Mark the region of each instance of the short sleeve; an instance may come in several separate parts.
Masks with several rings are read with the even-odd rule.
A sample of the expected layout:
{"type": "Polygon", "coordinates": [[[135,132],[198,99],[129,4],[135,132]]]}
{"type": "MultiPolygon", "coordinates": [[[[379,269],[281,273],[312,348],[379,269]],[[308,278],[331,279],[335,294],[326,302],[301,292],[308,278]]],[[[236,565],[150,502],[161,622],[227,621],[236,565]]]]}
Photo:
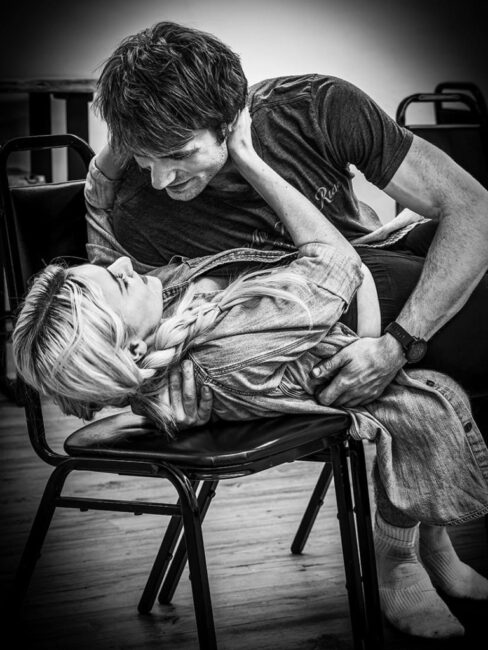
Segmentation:
{"type": "Polygon", "coordinates": [[[365,176],[370,181],[381,189],[385,187],[394,175],[412,144],[413,136],[411,132],[400,126],[365,93],[351,83],[335,78],[317,77],[313,86],[313,106],[319,137],[339,168],[345,168],[349,164],[355,165],[365,176]]]}

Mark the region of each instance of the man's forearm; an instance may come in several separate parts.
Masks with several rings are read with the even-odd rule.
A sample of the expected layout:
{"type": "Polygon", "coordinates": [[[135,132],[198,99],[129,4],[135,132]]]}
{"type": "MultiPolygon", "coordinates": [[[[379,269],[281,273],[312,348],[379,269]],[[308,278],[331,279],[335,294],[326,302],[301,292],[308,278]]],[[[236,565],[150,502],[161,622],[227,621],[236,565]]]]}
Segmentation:
{"type": "Polygon", "coordinates": [[[440,215],[438,228],[429,250],[419,282],[396,320],[411,334],[421,338],[429,339],[462,308],[488,268],[488,193],[482,192],[479,200],[464,206],[463,213],[452,213],[440,215]]]}
{"type": "Polygon", "coordinates": [[[428,340],[462,308],[488,267],[488,192],[471,176],[442,151],[416,136],[410,150],[385,190],[397,202],[426,217],[438,220],[438,228],[428,252],[422,274],[416,287],[396,320],[411,334],[428,340]]]}

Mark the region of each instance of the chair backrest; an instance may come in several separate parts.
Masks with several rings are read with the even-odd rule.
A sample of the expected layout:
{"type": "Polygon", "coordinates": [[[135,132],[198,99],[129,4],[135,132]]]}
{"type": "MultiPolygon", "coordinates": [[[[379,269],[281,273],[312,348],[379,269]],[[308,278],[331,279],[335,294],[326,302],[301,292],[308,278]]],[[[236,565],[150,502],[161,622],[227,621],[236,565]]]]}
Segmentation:
{"type": "Polygon", "coordinates": [[[396,117],[397,121],[400,125],[405,126],[415,134],[427,140],[443,150],[483,185],[488,188],[488,128],[481,110],[475,100],[465,93],[421,93],[408,96],[398,106],[396,117]],[[445,102],[451,102],[464,106],[463,115],[469,115],[468,122],[459,122],[436,124],[416,124],[408,123],[406,116],[408,108],[417,103],[424,103],[429,102],[437,106],[445,102]]]}
{"type": "Polygon", "coordinates": [[[84,180],[55,184],[12,187],[10,192],[16,228],[16,232],[23,286],[25,286],[31,276],[53,260],[60,257],[69,262],[73,258],[80,262],[86,258],[85,246],[87,237],[84,202],[84,180]]]}
{"type": "Polygon", "coordinates": [[[55,136],[35,136],[10,140],[0,150],[0,192],[2,211],[2,248],[9,298],[12,309],[16,309],[31,277],[52,260],[62,258],[71,263],[86,260],[86,228],[84,194],[84,179],[62,183],[49,183],[14,187],[10,187],[7,170],[8,156],[15,151],[63,147],[74,148],[80,155],[87,166],[94,152],[83,140],[71,135],[55,136]]]}
{"type": "MultiPolygon", "coordinates": [[[[2,258],[11,310],[16,311],[28,286],[29,279],[54,259],[62,259],[69,263],[79,263],[86,259],[85,245],[87,238],[84,196],[84,179],[62,183],[51,183],[10,187],[7,169],[8,157],[15,151],[19,151],[65,147],[73,149],[78,152],[86,167],[94,153],[87,143],[74,135],[51,135],[20,138],[8,141],[0,150],[0,196],[1,202],[0,225],[2,258]]],[[[36,453],[46,462],[56,465],[66,457],[52,451],[46,440],[40,399],[38,393],[18,380],[23,392],[29,436],[36,453]]]]}
{"type": "MultiPolygon", "coordinates": [[[[437,84],[434,91],[435,94],[445,93],[449,94],[454,93],[459,93],[468,94],[476,103],[478,111],[485,123],[488,122],[488,111],[485,99],[479,87],[475,83],[462,81],[461,82],[448,81],[437,84]]],[[[475,114],[465,105],[454,105],[450,102],[436,102],[435,107],[436,124],[472,123],[476,123],[479,117],[475,114]]]]}

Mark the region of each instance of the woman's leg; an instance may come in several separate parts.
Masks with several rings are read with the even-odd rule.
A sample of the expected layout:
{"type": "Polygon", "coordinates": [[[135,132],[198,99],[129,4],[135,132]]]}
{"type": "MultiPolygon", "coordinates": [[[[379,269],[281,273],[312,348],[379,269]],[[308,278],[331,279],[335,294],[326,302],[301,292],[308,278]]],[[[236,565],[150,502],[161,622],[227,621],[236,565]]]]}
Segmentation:
{"type": "MultiPolygon", "coordinates": [[[[465,305],[429,342],[427,355],[416,367],[430,368],[449,375],[464,387],[470,395],[488,395],[488,275],[485,275],[465,305]]],[[[416,285],[423,267],[423,258],[405,252],[358,247],[357,249],[363,261],[371,270],[378,292],[382,321],[382,328],[395,319],[416,285]]]]}
{"type": "Polygon", "coordinates": [[[420,562],[416,550],[418,539],[419,525],[401,512],[391,504],[381,483],[378,468],[375,461],[373,472],[376,504],[375,543],[380,598],[383,612],[388,621],[396,628],[408,634],[428,638],[444,638],[463,635],[464,629],[460,622],[455,618],[436,591],[427,572],[420,562]]]}

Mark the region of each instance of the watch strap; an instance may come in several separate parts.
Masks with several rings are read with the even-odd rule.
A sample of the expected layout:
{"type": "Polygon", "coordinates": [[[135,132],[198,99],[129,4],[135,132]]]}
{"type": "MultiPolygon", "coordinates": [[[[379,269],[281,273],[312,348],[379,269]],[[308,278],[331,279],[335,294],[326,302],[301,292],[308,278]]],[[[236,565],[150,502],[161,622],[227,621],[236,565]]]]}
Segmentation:
{"type": "Polygon", "coordinates": [[[384,328],[385,333],[391,334],[394,338],[398,340],[404,350],[404,351],[408,351],[411,344],[417,340],[416,338],[411,335],[401,326],[396,322],[392,322],[384,328]]]}

